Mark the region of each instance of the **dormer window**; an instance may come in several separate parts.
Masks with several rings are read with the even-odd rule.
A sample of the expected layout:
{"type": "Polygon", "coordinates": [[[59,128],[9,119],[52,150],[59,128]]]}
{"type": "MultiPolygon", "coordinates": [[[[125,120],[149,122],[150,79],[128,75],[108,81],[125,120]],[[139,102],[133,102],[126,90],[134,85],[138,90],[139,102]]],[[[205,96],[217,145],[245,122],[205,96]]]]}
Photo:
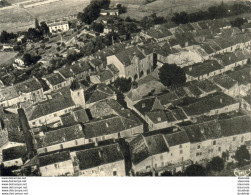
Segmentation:
{"type": "Polygon", "coordinates": [[[107,129],[109,126],[107,122],[106,125],[107,129]]]}
{"type": "Polygon", "coordinates": [[[144,102],[142,105],[142,108],[146,108],[144,107],[146,106],[144,102]]]}
{"type": "Polygon", "coordinates": [[[159,122],[161,122],[161,117],[158,117],[157,120],[159,122]]]}

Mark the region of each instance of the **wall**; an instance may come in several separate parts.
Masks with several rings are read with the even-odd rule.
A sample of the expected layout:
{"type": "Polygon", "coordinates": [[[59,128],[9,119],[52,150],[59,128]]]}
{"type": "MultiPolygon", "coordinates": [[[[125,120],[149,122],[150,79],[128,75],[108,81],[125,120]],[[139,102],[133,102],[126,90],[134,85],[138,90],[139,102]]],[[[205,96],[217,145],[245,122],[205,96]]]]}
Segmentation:
{"type": "Polygon", "coordinates": [[[49,177],[56,176],[68,175],[72,175],[74,174],[74,170],[73,165],[71,160],[69,160],[67,161],[61,162],[45,166],[39,168],[40,172],[42,176],[51,176],[49,177]]]}
{"type": "Polygon", "coordinates": [[[107,164],[102,165],[97,167],[95,167],[88,169],[84,170],[80,170],[79,175],[80,176],[126,176],[125,168],[125,164],[124,160],[121,160],[119,161],[107,164]],[[115,173],[116,171],[116,175],[114,175],[115,173]]]}

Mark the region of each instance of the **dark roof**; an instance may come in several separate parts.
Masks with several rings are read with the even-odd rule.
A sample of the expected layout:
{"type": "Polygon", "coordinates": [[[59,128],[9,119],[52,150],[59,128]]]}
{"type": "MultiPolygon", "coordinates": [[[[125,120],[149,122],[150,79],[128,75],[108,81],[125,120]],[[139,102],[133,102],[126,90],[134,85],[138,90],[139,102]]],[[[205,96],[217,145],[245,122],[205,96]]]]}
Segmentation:
{"type": "Polygon", "coordinates": [[[69,160],[71,160],[70,153],[68,151],[64,151],[62,152],[58,152],[47,155],[39,156],[39,163],[40,167],[46,166],[49,165],[56,163],[63,162],[69,160]]]}
{"type": "Polygon", "coordinates": [[[51,73],[53,74],[46,75],[44,78],[52,85],[56,85],[64,82],[66,80],[58,73],[51,73]]]}
{"type": "Polygon", "coordinates": [[[140,135],[135,138],[131,141],[129,143],[132,159],[133,164],[137,164],[149,157],[149,156],[166,152],[169,152],[169,149],[166,143],[164,136],[161,134],[158,134],[154,135],[147,135],[149,136],[140,135]]]}
{"type": "Polygon", "coordinates": [[[37,143],[37,148],[41,148],[53,145],[70,141],[77,139],[84,138],[85,136],[82,129],[82,126],[78,124],[75,125],[67,127],[63,127],[52,131],[45,132],[44,135],[45,136],[41,136],[36,139],[37,143]]]}
{"type": "Polygon", "coordinates": [[[196,101],[188,105],[182,106],[181,104],[182,109],[183,109],[187,116],[191,116],[204,114],[211,111],[212,110],[221,108],[234,104],[238,103],[236,100],[231,97],[226,95],[227,94],[219,93],[215,93],[205,97],[197,99],[196,101]]]}
{"type": "Polygon", "coordinates": [[[213,83],[208,80],[204,80],[202,81],[198,81],[200,82],[196,83],[197,87],[198,87],[203,91],[207,93],[209,93],[214,91],[218,91],[219,89],[220,88],[213,83]]]}
{"type": "Polygon", "coordinates": [[[135,56],[139,58],[139,60],[141,60],[146,57],[144,55],[137,47],[131,47],[126,49],[125,49],[122,51],[116,54],[115,55],[124,66],[128,66],[132,64],[132,61],[134,57],[135,56]]]}
{"type": "Polygon", "coordinates": [[[88,64],[90,63],[84,62],[80,63],[77,63],[75,64],[70,67],[72,71],[75,75],[77,75],[84,72],[89,71],[90,68],[91,70],[91,66],[88,64]]]}
{"type": "Polygon", "coordinates": [[[233,86],[237,84],[237,81],[235,81],[230,77],[226,75],[219,75],[212,78],[212,80],[218,85],[226,89],[229,89],[233,87],[233,86]]]}
{"type": "Polygon", "coordinates": [[[189,139],[185,131],[179,131],[175,132],[171,134],[166,134],[164,135],[166,140],[167,140],[167,142],[169,146],[170,147],[183,144],[186,143],[190,142],[189,141],[189,139]]]}
{"type": "Polygon", "coordinates": [[[125,130],[141,125],[141,124],[137,119],[137,121],[126,118],[120,116],[114,115],[109,115],[99,119],[94,119],[84,124],[84,133],[86,137],[86,138],[90,138],[102,136],[111,134],[118,133],[125,130]]]}
{"type": "Polygon", "coordinates": [[[162,110],[164,109],[162,105],[161,104],[161,103],[158,98],[154,97],[152,97],[150,98],[144,99],[135,104],[134,106],[140,113],[145,114],[147,112],[154,110],[162,110]]]}
{"type": "Polygon", "coordinates": [[[219,122],[221,129],[223,137],[224,136],[230,136],[247,133],[250,133],[251,121],[251,117],[250,115],[247,115],[243,116],[227,119],[220,120],[219,122]]]}
{"type": "Polygon", "coordinates": [[[120,149],[119,144],[116,143],[114,144],[98,147],[76,152],[77,159],[79,160],[79,166],[80,170],[83,170],[111,163],[119,161],[124,159],[123,155],[120,149]]]}
{"type": "Polygon", "coordinates": [[[203,123],[190,125],[188,126],[184,126],[183,128],[187,134],[188,137],[191,143],[200,142],[201,142],[208,139],[214,139],[222,137],[221,131],[217,121],[215,120],[211,121],[210,121],[203,123]]]}
{"type": "Polygon", "coordinates": [[[58,71],[65,79],[73,77],[73,74],[70,68],[71,67],[62,67],[62,68],[55,70],[58,71]]]}
{"type": "Polygon", "coordinates": [[[42,89],[42,86],[38,80],[34,78],[32,78],[27,80],[26,80],[20,83],[17,83],[15,86],[17,92],[27,93],[32,92],[37,90],[42,89]]]}
{"type": "Polygon", "coordinates": [[[15,146],[17,147],[13,147],[5,149],[2,150],[2,155],[3,161],[7,161],[16,159],[20,158],[24,158],[27,154],[27,150],[26,146],[15,146]]]}
{"type": "Polygon", "coordinates": [[[185,67],[184,68],[184,72],[185,70],[186,74],[194,77],[197,77],[208,74],[209,73],[213,72],[217,70],[223,69],[223,66],[218,63],[217,61],[211,60],[209,61],[207,61],[203,63],[200,63],[185,67]]]}
{"type": "Polygon", "coordinates": [[[187,119],[187,118],[185,114],[182,109],[178,108],[176,109],[172,109],[171,111],[174,117],[178,120],[183,120],[187,119]]]}
{"type": "Polygon", "coordinates": [[[36,104],[30,107],[25,110],[25,113],[28,119],[29,120],[33,120],[49,114],[62,110],[66,108],[72,107],[75,105],[72,99],[68,97],[58,96],[55,97],[55,98],[44,101],[36,104]]]}
{"type": "Polygon", "coordinates": [[[85,91],[85,100],[87,104],[93,103],[96,102],[107,99],[114,95],[114,93],[109,87],[104,84],[96,84],[94,85],[85,91]]]}
{"type": "Polygon", "coordinates": [[[227,73],[228,76],[237,81],[239,85],[242,84],[244,84],[251,83],[251,68],[247,67],[249,68],[245,68],[237,71],[227,73]]]}
{"type": "Polygon", "coordinates": [[[251,105],[251,94],[248,95],[242,98],[247,102],[247,103],[251,105]]]}

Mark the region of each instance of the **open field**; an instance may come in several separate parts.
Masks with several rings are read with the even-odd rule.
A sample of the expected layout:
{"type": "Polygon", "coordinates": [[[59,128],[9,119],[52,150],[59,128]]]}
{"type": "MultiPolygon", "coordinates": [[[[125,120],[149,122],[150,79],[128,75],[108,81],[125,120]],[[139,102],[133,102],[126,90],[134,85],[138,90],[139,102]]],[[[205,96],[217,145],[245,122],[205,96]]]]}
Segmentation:
{"type": "Polygon", "coordinates": [[[157,0],[151,3],[146,4],[145,5],[143,0],[135,0],[134,3],[131,3],[131,0],[127,1],[128,0],[117,0],[115,1],[126,5],[127,5],[128,9],[127,13],[123,15],[126,17],[129,16],[132,18],[139,19],[145,16],[149,15],[153,13],[157,13],[157,15],[166,17],[171,15],[173,14],[171,13],[184,11],[189,12],[195,12],[195,11],[207,9],[207,7],[214,5],[219,4],[223,1],[224,2],[234,2],[234,0],[181,0],[157,0]]]}
{"type": "Polygon", "coordinates": [[[0,31],[5,30],[11,31],[14,32],[27,29],[31,27],[34,27],[34,20],[36,17],[40,21],[48,20],[70,15],[75,14],[82,10],[88,5],[90,0],[59,0],[61,1],[51,2],[47,4],[31,7],[25,9],[18,6],[13,7],[10,9],[1,10],[0,13],[0,31]]]}
{"type": "Polygon", "coordinates": [[[1,66],[10,60],[11,60],[18,54],[15,52],[0,52],[0,66],[1,66]]]}
{"type": "MultiPolygon", "coordinates": [[[[70,15],[75,14],[81,11],[89,4],[90,0],[57,0],[57,1],[48,3],[50,0],[9,0],[10,3],[20,3],[33,2],[33,4],[28,3],[29,7],[25,9],[18,6],[15,6],[9,9],[3,10],[0,11],[0,31],[3,30],[13,31],[13,32],[27,29],[30,27],[34,27],[34,18],[38,18],[39,21],[49,20],[58,18],[70,15]],[[48,2],[46,4],[37,6],[39,2],[43,3],[48,2]]],[[[125,17],[129,16],[136,19],[140,19],[147,15],[154,13],[161,16],[171,16],[175,12],[179,12],[184,11],[189,12],[193,12],[206,9],[210,6],[220,4],[222,0],[157,0],[151,3],[145,4],[145,0],[111,0],[113,5],[117,3],[121,3],[127,7],[127,13],[121,16],[125,17]]],[[[234,0],[223,0],[225,2],[234,2],[234,0]]]]}

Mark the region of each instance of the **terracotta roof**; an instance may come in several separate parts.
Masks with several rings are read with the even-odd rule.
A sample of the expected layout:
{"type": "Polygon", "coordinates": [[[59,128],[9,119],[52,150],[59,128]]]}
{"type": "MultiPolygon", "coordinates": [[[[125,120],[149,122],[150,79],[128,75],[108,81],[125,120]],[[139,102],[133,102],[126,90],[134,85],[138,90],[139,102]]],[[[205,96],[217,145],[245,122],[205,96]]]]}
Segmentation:
{"type": "Polygon", "coordinates": [[[29,79],[20,83],[17,83],[15,86],[17,92],[27,93],[32,92],[37,90],[42,89],[42,86],[38,80],[34,78],[30,78],[32,79],[29,79]]]}

